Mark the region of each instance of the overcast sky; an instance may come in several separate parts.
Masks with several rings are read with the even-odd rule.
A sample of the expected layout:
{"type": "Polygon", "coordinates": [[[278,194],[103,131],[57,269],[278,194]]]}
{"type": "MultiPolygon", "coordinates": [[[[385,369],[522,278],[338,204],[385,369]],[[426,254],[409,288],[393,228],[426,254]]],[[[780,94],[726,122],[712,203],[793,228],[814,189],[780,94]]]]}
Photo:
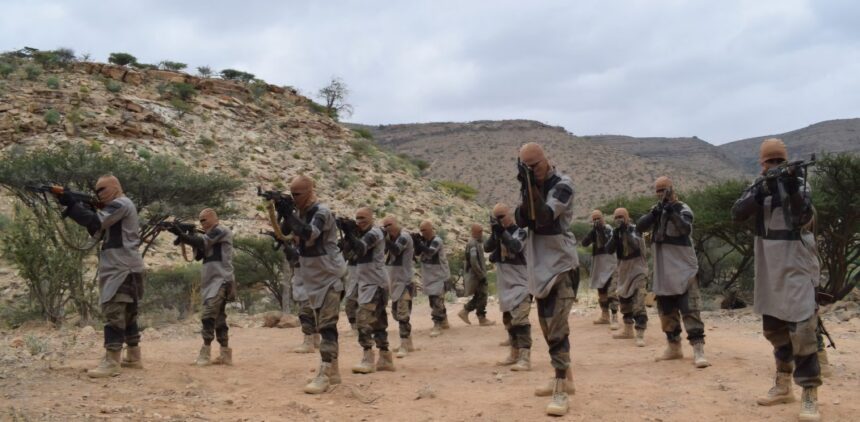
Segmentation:
{"type": "Polygon", "coordinates": [[[156,63],[166,59],[221,69],[230,67],[248,71],[271,83],[293,86],[310,95],[336,74],[349,85],[355,112],[350,121],[372,124],[526,118],[562,126],[576,134],[624,134],[636,136],[696,136],[717,144],[737,139],[787,131],[825,120],[860,116],[860,2],[779,0],[719,1],[396,1],[80,1],[0,0],[0,49],[68,47],[102,62],[114,51],[130,52],[142,62],[156,63]]]}

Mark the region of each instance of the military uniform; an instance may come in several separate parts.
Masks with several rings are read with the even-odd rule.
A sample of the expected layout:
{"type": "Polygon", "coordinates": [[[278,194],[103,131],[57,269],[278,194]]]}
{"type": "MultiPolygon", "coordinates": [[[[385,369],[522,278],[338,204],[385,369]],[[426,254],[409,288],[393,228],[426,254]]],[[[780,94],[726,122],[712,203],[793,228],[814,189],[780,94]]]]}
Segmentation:
{"type": "MultiPolygon", "coordinates": [[[[607,245],[613,235],[612,227],[607,224],[602,224],[600,229],[592,229],[582,241],[582,245],[586,247],[591,246],[592,259],[591,272],[591,282],[590,287],[598,290],[598,302],[604,316],[611,312],[614,319],[618,311],[618,298],[616,292],[617,278],[616,274],[618,263],[615,254],[608,250],[607,245]]],[[[608,319],[604,322],[601,318],[600,323],[609,323],[608,319]]]]}
{"type": "Polygon", "coordinates": [[[625,332],[615,338],[630,338],[631,327],[636,327],[638,340],[642,341],[642,333],[647,327],[647,315],[644,300],[646,294],[647,276],[647,263],[644,256],[645,244],[633,226],[625,224],[625,227],[616,229],[607,246],[607,252],[613,254],[616,258],[618,263],[617,276],[618,281],[617,292],[620,302],[625,328],[625,332]]]}
{"type": "Polygon", "coordinates": [[[465,269],[464,276],[465,294],[473,296],[464,306],[465,314],[475,311],[480,321],[486,320],[486,309],[488,297],[488,284],[486,276],[486,266],[484,254],[484,248],[482,242],[472,238],[468,242],[464,252],[464,257],[465,269]]]}
{"type": "Polygon", "coordinates": [[[431,316],[434,323],[434,327],[442,327],[447,320],[445,304],[445,284],[450,280],[450,271],[444,251],[444,244],[440,236],[435,236],[429,241],[421,240],[418,245],[415,245],[415,251],[420,257],[421,272],[424,291],[429,297],[431,309],[431,316]]]}
{"type": "MultiPolygon", "coordinates": [[[[413,263],[414,249],[412,237],[405,231],[402,230],[395,240],[386,237],[386,258],[385,263],[388,269],[391,303],[391,312],[395,321],[399,323],[399,335],[402,343],[411,339],[411,326],[410,319],[412,308],[412,299],[414,295],[414,286],[412,281],[413,273],[413,263]]],[[[402,355],[398,351],[398,356],[402,355]]]]}
{"type": "Polygon", "coordinates": [[[530,350],[532,345],[531,328],[529,317],[532,299],[528,289],[528,279],[526,263],[524,252],[527,235],[526,231],[513,224],[506,228],[499,226],[485,243],[485,250],[490,253],[490,262],[495,263],[497,274],[496,284],[499,297],[499,307],[503,314],[503,323],[508,333],[511,346],[511,353],[508,359],[500,364],[511,365],[521,362],[517,370],[530,370],[530,350]]]}
{"type": "Polygon", "coordinates": [[[358,288],[357,271],[356,267],[357,263],[355,259],[351,258],[347,260],[348,272],[345,285],[345,293],[344,306],[346,315],[350,326],[354,328],[356,327],[357,313],[359,308],[358,297],[358,288]]]}

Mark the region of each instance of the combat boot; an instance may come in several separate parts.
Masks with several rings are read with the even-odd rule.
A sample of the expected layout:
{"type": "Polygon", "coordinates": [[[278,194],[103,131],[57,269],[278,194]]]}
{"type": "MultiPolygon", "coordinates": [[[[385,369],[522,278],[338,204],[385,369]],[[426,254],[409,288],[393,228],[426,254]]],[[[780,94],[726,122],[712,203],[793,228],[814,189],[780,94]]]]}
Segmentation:
{"type": "Polygon", "coordinates": [[[490,320],[484,316],[480,316],[478,317],[479,321],[479,326],[491,326],[495,325],[495,321],[490,320]]]}
{"type": "Polygon", "coordinates": [[[458,317],[464,322],[469,325],[471,325],[471,321],[469,319],[469,311],[467,311],[464,307],[462,310],[457,313],[458,317]]]}
{"type": "Polygon", "coordinates": [[[313,341],[314,343],[313,335],[304,335],[303,343],[293,348],[291,352],[298,353],[310,353],[314,352],[314,346],[313,341]]]}
{"type": "MultiPolygon", "coordinates": [[[[553,395],[555,387],[555,382],[556,378],[552,378],[548,384],[539,387],[535,389],[535,395],[539,397],[545,397],[553,395]]],[[[575,387],[572,376],[572,371],[569,367],[566,372],[566,376],[564,382],[564,391],[569,394],[575,394],[575,387]]]]}
{"type": "Polygon", "coordinates": [[[211,345],[203,345],[200,350],[197,358],[194,365],[201,366],[207,366],[210,364],[211,350],[211,345]]]}
{"type": "Polygon", "coordinates": [[[499,346],[506,347],[512,346],[511,345],[511,341],[509,336],[507,339],[499,343],[499,346]]]}
{"type": "Polygon", "coordinates": [[[327,391],[330,385],[328,374],[330,372],[332,364],[328,362],[321,362],[320,367],[315,378],[304,387],[304,392],[308,394],[321,394],[327,391]]]}
{"type": "Polygon", "coordinates": [[[447,315],[442,321],[440,326],[441,328],[446,330],[451,328],[448,320],[447,315]]]}
{"type": "Polygon", "coordinates": [[[635,342],[636,346],[641,347],[645,347],[645,343],[644,334],[645,330],[643,329],[636,329],[635,332],[635,342]]]}
{"type": "Polygon", "coordinates": [[[408,355],[408,351],[405,345],[405,340],[403,339],[402,338],[400,346],[398,348],[396,355],[397,358],[403,358],[407,356],[408,355]]]}
{"type": "Polygon", "coordinates": [[[674,360],[683,358],[683,354],[680,341],[677,342],[667,341],[667,347],[662,355],[655,358],[655,361],[674,360]]]}
{"type": "Polygon", "coordinates": [[[757,400],[757,404],[764,406],[769,406],[793,402],[795,400],[791,385],[791,373],[785,372],[777,372],[775,377],[774,384],[770,390],[768,391],[766,396],[759,397],[757,400]]]}
{"type": "Polygon", "coordinates": [[[126,349],[125,357],[122,359],[121,366],[125,368],[141,369],[143,368],[142,363],[140,346],[128,346],[126,349]]]}
{"type": "Polygon", "coordinates": [[[320,349],[321,339],[321,335],[318,333],[317,333],[313,335],[313,345],[314,349],[318,350],[320,349]]]}
{"type": "Polygon", "coordinates": [[[630,339],[634,338],[633,329],[633,324],[630,324],[626,323],[625,322],[623,331],[621,333],[613,334],[612,338],[615,339],[630,339]]]}
{"type": "Polygon", "coordinates": [[[375,358],[374,353],[372,349],[366,349],[363,353],[363,357],[360,363],[352,367],[352,373],[367,374],[375,372],[374,360],[375,358]]]}
{"type": "Polygon", "coordinates": [[[820,375],[825,378],[832,376],[832,368],[829,362],[828,354],[826,350],[827,349],[823,349],[819,351],[818,350],[817,354],[820,367],[820,375]]]}
{"type": "Polygon", "coordinates": [[[393,361],[392,352],[387,350],[380,350],[378,359],[376,365],[376,371],[396,371],[393,361]]]}
{"type": "Polygon", "coordinates": [[[406,339],[406,347],[408,352],[415,352],[417,349],[414,347],[411,336],[407,338],[406,339]]]}
{"type": "Polygon", "coordinates": [[[329,366],[327,374],[329,381],[329,385],[336,385],[341,383],[341,377],[339,372],[339,368],[338,359],[336,358],[331,361],[329,366]]]}
{"type": "Polygon", "coordinates": [[[818,407],[817,387],[804,387],[803,389],[801,401],[801,410],[798,417],[798,421],[820,421],[821,417],[818,407]]]}
{"type": "Polygon", "coordinates": [[[621,327],[619,327],[618,318],[618,313],[614,311],[611,315],[610,324],[610,330],[617,330],[621,327]]]}
{"type": "Polygon", "coordinates": [[[530,349],[523,348],[519,350],[519,354],[517,362],[511,368],[512,371],[530,371],[531,367],[530,362],[530,349]]]}
{"type": "Polygon", "coordinates": [[[705,357],[704,350],[704,343],[697,343],[693,345],[693,351],[694,357],[693,359],[695,368],[705,368],[711,366],[711,365],[705,357]]]}
{"type": "Polygon", "coordinates": [[[220,347],[220,352],[218,357],[214,359],[213,364],[218,365],[226,365],[231,366],[233,365],[232,358],[232,349],[228,347],[224,347],[220,347]]]}
{"type": "Polygon", "coordinates": [[[442,327],[440,323],[434,322],[434,325],[429,334],[431,338],[432,337],[437,337],[441,335],[442,333],[442,327]]]}
{"type": "Polygon", "coordinates": [[[106,349],[105,357],[96,368],[87,371],[87,375],[91,378],[104,378],[120,375],[120,368],[121,350],[112,351],[106,349]]]}
{"type": "Polygon", "coordinates": [[[507,358],[503,360],[497,362],[498,367],[499,366],[506,366],[515,364],[518,360],[518,351],[515,347],[510,347],[510,352],[507,358]]]}
{"type": "Polygon", "coordinates": [[[601,316],[595,320],[593,322],[594,325],[599,325],[610,324],[609,313],[608,309],[602,309],[601,316]]]}
{"type": "Polygon", "coordinates": [[[546,414],[553,416],[562,416],[567,414],[569,409],[569,399],[565,387],[565,379],[554,379],[554,386],[552,396],[552,400],[546,409],[546,414]]]}

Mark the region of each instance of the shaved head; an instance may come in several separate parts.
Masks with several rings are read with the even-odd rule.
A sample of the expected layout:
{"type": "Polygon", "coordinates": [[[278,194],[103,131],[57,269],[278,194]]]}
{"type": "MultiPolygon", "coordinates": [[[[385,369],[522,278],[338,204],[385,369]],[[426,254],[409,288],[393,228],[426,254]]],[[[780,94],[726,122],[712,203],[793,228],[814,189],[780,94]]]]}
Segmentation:
{"type": "Polygon", "coordinates": [[[388,215],[382,219],[382,227],[383,231],[387,233],[391,238],[395,238],[400,235],[400,231],[401,231],[397,217],[392,215],[388,215]]]}
{"type": "Polygon", "coordinates": [[[497,219],[503,227],[508,227],[514,223],[513,213],[511,207],[504,203],[497,203],[494,207],[492,213],[493,217],[497,219]]]}
{"type": "Polygon", "coordinates": [[[628,210],[625,208],[616,208],[613,214],[614,218],[614,219],[623,221],[624,223],[628,223],[630,218],[628,210]]]}
{"type": "Polygon", "coordinates": [[[473,224],[472,224],[470,229],[472,237],[477,240],[480,240],[483,234],[483,226],[479,224],[475,223],[473,224]]]}
{"type": "Polygon", "coordinates": [[[430,240],[435,236],[435,232],[433,224],[430,220],[425,220],[421,222],[419,227],[419,231],[426,240],[430,240]]]}
{"type": "Polygon", "coordinates": [[[670,202],[674,202],[677,198],[675,194],[672,181],[669,177],[664,175],[659,177],[655,180],[655,194],[657,195],[658,199],[662,199],[665,191],[668,189],[673,191],[671,197],[670,202]]]}
{"type": "Polygon", "coordinates": [[[373,210],[368,207],[362,207],[357,209],[355,214],[355,218],[357,225],[362,231],[366,230],[373,225],[374,219],[374,215],[373,210]]]}

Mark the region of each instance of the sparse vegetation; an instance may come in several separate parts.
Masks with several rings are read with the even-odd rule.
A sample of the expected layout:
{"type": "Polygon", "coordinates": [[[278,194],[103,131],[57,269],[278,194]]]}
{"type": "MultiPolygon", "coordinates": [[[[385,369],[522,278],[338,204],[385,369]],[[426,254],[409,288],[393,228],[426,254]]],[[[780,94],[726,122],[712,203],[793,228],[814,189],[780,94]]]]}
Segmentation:
{"type": "Polygon", "coordinates": [[[24,70],[25,74],[27,80],[33,81],[37,80],[42,73],[42,67],[32,64],[28,65],[24,66],[24,70]]]}
{"type": "Polygon", "coordinates": [[[362,138],[369,140],[373,140],[374,139],[372,133],[366,129],[362,128],[355,128],[357,129],[352,129],[353,133],[359,137],[362,138]]]}
{"type": "Polygon", "coordinates": [[[61,118],[61,116],[59,112],[53,109],[49,109],[45,114],[44,117],[44,121],[49,125],[54,125],[58,124],[61,118]]]}
{"type": "Polygon", "coordinates": [[[212,148],[216,145],[215,141],[211,138],[203,135],[200,135],[198,139],[198,144],[204,147],[204,149],[208,150],[212,148]]]}
{"type": "Polygon", "coordinates": [[[197,69],[198,75],[203,78],[209,78],[213,75],[213,70],[208,66],[198,66],[197,69]]]}
{"type": "Polygon", "coordinates": [[[119,52],[111,53],[108,59],[108,62],[116,65],[125,66],[137,63],[137,58],[129,53],[119,52]]]}
{"type": "Polygon", "coordinates": [[[0,61],[0,77],[1,77],[5,79],[9,77],[16,69],[16,67],[13,63],[4,61],[0,61]]]}
{"type": "Polygon", "coordinates": [[[477,189],[464,183],[455,181],[446,180],[434,181],[435,185],[445,190],[454,195],[466,200],[473,200],[478,193],[477,189]]]}
{"type": "Polygon", "coordinates": [[[122,83],[119,82],[111,79],[109,79],[105,81],[105,87],[109,92],[114,93],[118,93],[121,91],[122,87],[122,83]]]}
{"type": "Polygon", "coordinates": [[[339,120],[340,117],[348,117],[352,115],[353,111],[353,106],[346,102],[350,92],[345,82],[340,78],[336,77],[332,77],[328,85],[322,88],[318,92],[317,97],[324,101],[323,106],[326,114],[334,120],[339,120]]]}
{"type": "Polygon", "coordinates": [[[228,80],[233,80],[245,82],[247,83],[255,79],[255,75],[250,73],[233,69],[225,69],[220,72],[221,78],[228,80]]]}
{"type": "Polygon", "coordinates": [[[186,68],[188,64],[166,60],[159,63],[159,68],[164,70],[175,71],[180,71],[186,68]]]}
{"type": "Polygon", "coordinates": [[[55,90],[60,88],[60,83],[58,78],[53,76],[49,77],[46,81],[46,85],[50,88],[55,90]]]}

